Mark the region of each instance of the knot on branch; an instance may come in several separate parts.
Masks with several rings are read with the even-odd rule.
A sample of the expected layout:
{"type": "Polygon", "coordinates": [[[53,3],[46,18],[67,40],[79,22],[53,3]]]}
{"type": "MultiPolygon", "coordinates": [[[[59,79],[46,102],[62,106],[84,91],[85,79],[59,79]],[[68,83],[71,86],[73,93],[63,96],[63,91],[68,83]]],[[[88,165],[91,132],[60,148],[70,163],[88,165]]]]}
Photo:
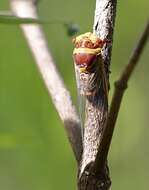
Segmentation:
{"type": "Polygon", "coordinates": [[[93,172],[87,167],[84,171],[84,172],[80,178],[78,184],[79,190],[108,190],[110,188],[111,184],[110,178],[109,177],[109,173],[105,172],[106,171],[100,172],[100,175],[98,175],[93,172]]]}

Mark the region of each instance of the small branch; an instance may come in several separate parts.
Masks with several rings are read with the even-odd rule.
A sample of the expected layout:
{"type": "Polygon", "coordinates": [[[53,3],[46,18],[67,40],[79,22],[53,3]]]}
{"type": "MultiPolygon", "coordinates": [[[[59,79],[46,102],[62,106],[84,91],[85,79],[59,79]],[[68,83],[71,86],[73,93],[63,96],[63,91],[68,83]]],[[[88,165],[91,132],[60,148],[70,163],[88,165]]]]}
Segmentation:
{"type": "MultiPolygon", "coordinates": [[[[113,40],[113,35],[115,20],[116,14],[117,0],[96,0],[96,6],[94,24],[94,33],[95,33],[101,38],[106,40],[110,42],[111,43],[107,43],[102,52],[102,57],[105,69],[107,83],[109,83],[109,69],[110,65],[112,48],[113,40]]],[[[106,113],[106,118],[101,127],[103,129],[101,132],[100,143],[98,147],[98,150],[95,161],[93,165],[92,171],[97,174],[98,173],[103,172],[103,176],[104,175],[108,177],[108,167],[105,159],[105,162],[99,165],[101,157],[102,158],[104,157],[103,152],[101,155],[99,151],[99,147],[102,147],[102,143],[101,139],[103,135],[106,122],[108,118],[108,114],[106,112],[108,112],[108,107],[106,108],[102,114],[104,115],[106,113]],[[98,155],[100,154],[100,155],[100,159],[98,155]],[[101,171],[104,170],[106,171],[101,171]]],[[[104,106],[106,106],[107,102],[106,102],[104,106]]],[[[105,92],[104,90],[104,94],[105,96],[105,92]]]]}
{"type": "Polygon", "coordinates": [[[97,157],[98,162],[96,163],[95,167],[101,167],[107,158],[107,156],[111,142],[112,137],[114,129],[118,115],[120,107],[124,93],[127,87],[127,84],[136,66],[143,51],[149,37],[149,20],[148,22],[134,51],[131,56],[128,64],[124,69],[119,79],[115,83],[115,90],[113,96],[111,105],[109,113],[107,122],[106,127],[103,134],[102,139],[97,157]]]}
{"type": "MultiPolygon", "coordinates": [[[[93,30],[96,35],[102,39],[104,39],[110,42],[111,43],[107,43],[102,52],[102,58],[104,62],[105,66],[108,70],[109,69],[108,67],[110,66],[111,54],[112,49],[113,35],[115,21],[116,13],[117,0],[96,0],[96,5],[94,21],[94,25],[93,30]]],[[[109,74],[108,72],[107,74],[109,74]]]]}
{"type": "MultiPolygon", "coordinates": [[[[41,26],[40,26],[36,24],[24,24],[26,25],[21,25],[21,29],[22,29],[29,46],[35,59],[35,61],[37,65],[46,87],[48,91],[52,98],[54,104],[58,112],[61,119],[64,123],[65,128],[70,142],[75,155],[77,161],[80,162],[82,150],[82,145],[81,130],[79,118],[76,112],[75,108],[72,103],[70,95],[64,84],[64,83],[58,72],[53,59],[50,51],[46,42],[46,40],[43,32],[41,26]]],[[[22,17],[37,18],[36,8],[35,5],[35,1],[33,0],[10,0],[11,6],[11,8],[16,15],[22,17]]]]}
{"type": "MultiPolygon", "coordinates": [[[[97,156],[98,152],[105,126],[108,116],[108,99],[107,99],[109,79],[109,69],[111,57],[112,44],[113,38],[113,33],[116,13],[116,9],[117,1],[115,0],[96,0],[96,4],[94,24],[94,34],[104,41],[110,42],[111,43],[106,43],[102,49],[101,56],[99,56],[97,67],[96,66],[96,61],[92,68],[92,72],[83,75],[83,80],[86,81],[94,81],[94,86],[96,89],[94,92],[96,93],[91,96],[88,96],[86,102],[86,114],[84,126],[83,149],[82,159],[79,172],[79,177],[78,182],[79,190],[108,190],[111,184],[107,164],[104,163],[101,167],[95,167],[98,160],[97,156]],[[85,76],[87,80],[84,80],[85,76]]],[[[90,87],[88,85],[88,90],[90,87]]]]}

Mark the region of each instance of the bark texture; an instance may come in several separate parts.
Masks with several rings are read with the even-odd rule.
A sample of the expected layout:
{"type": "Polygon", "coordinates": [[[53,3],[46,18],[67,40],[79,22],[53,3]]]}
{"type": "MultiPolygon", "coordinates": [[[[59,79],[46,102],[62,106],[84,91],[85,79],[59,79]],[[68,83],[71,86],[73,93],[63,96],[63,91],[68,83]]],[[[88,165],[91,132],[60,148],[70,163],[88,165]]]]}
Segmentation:
{"type": "MultiPolygon", "coordinates": [[[[101,80],[101,74],[98,76],[102,82],[97,94],[92,98],[88,98],[86,105],[86,115],[84,132],[83,145],[83,151],[82,160],[79,171],[78,178],[78,190],[108,190],[111,184],[109,176],[109,172],[106,160],[107,158],[102,159],[102,155],[98,155],[100,148],[101,141],[108,116],[108,101],[107,96],[105,90],[103,78],[101,80]]],[[[100,38],[107,41],[103,49],[102,56],[103,68],[100,70],[105,73],[106,80],[109,85],[109,69],[110,65],[111,55],[113,36],[113,32],[115,20],[116,10],[116,0],[96,0],[96,7],[95,12],[94,27],[93,29],[95,34],[100,38]]]]}

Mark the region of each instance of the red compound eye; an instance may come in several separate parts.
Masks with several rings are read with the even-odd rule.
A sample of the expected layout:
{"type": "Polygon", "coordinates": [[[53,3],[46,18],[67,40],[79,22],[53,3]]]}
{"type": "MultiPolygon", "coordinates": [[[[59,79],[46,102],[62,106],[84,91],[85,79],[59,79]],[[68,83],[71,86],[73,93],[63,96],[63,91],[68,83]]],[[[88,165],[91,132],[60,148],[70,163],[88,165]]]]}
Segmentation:
{"type": "Polygon", "coordinates": [[[85,41],[84,43],[84,47],[88,48],[92,48],[90,49],[94,48],[94,44],[90,41],[85,41]]]}
{"type": "Polygon", "coordinates": [[[100,39],[98,39],[94,44],[94,48],[102,48],[105,43],[106,42],[100,39]]]}

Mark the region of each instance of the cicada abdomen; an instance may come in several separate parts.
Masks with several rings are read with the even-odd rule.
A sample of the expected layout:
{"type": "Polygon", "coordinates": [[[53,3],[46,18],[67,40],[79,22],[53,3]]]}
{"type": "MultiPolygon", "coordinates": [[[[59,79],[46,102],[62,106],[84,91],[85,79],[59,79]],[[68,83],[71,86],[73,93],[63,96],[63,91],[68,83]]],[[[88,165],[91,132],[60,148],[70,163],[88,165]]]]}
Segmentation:
{"type": "Polygon", "coordinates": [[[102,114],[105,112],[102,110],[107,109],[107,102],[108,91],[107,78],[105,73],[105,69],[102,60],[101,51],[106,41],[102,40],[92,33],[88,32],[77,37],[73,40],[75,47],[73,52],[73,56],[75,68],[78,91],[80,95],[81,99],[86,99],[82,101],[84,105],[80,104],[80,109],[82,113],[80,114],[84,129],[84,135],[83,144],[84,148],[82,158],[81,169],[82,173],[85,167],[94,161],[96,156],[99,143],[101,134],[103,124],[105,121],[106,116],[102,114]]]}

